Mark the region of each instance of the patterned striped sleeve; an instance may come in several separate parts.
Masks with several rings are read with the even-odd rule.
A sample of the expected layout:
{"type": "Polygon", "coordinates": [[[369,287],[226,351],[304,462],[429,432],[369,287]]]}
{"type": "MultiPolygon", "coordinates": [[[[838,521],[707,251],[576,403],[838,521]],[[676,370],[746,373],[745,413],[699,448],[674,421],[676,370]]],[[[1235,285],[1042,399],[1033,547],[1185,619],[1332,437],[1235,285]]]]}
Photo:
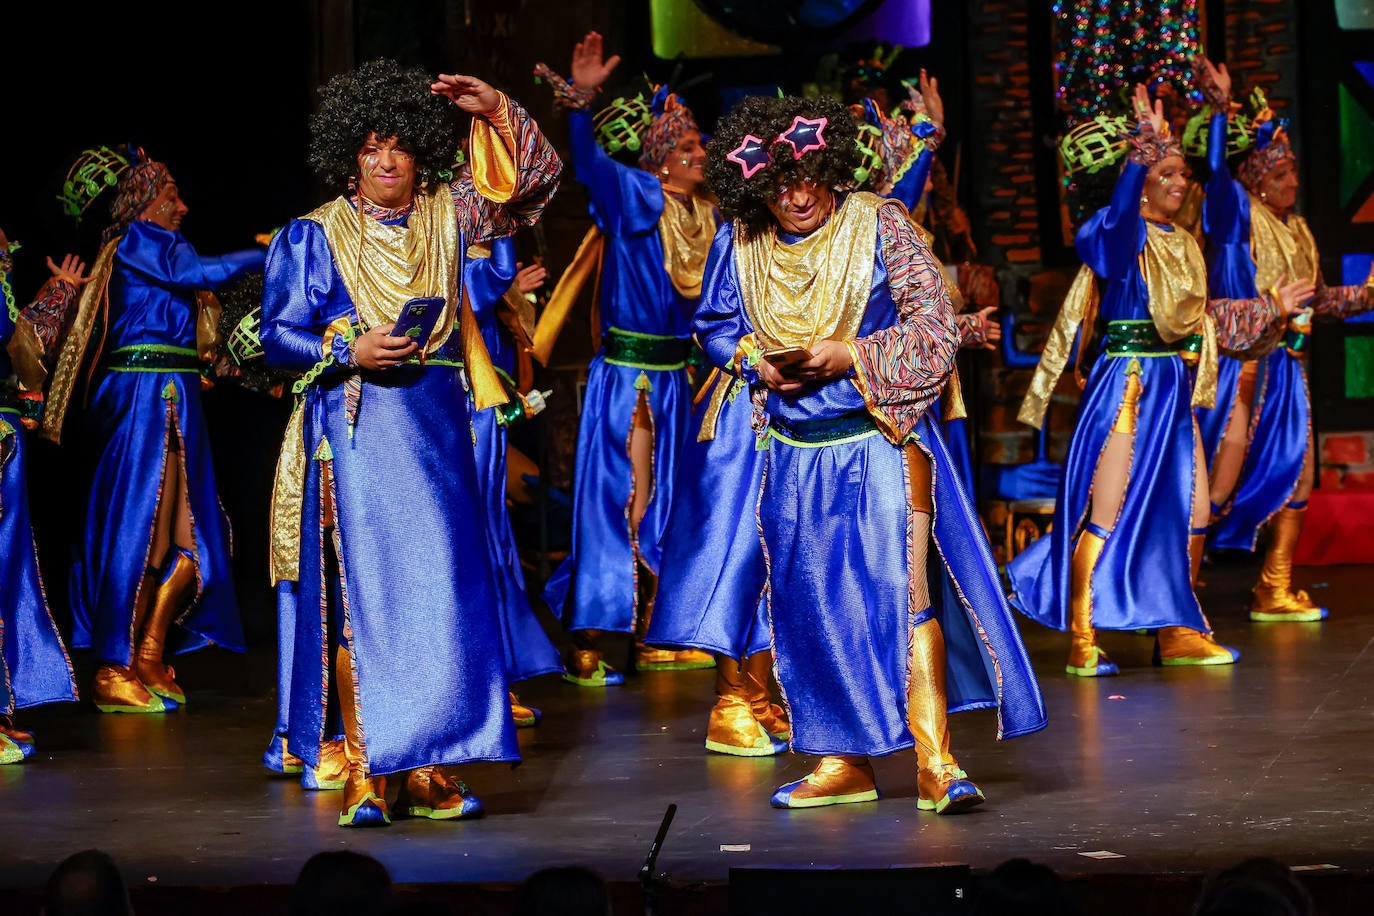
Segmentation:
{"type": "Polygon", "coordinates": [[[1224,354],[1240,359],[1258,359],[1268,354],[1282,341],[1286,325],[1278,299],[1271,293],[1252,299],[1215,298],[1208,301],[1207,312],[1215,321],[1217,332],[1217,346],[1224,354]]]}
{"type": "Polygon", "coordinates": [[[1372,270],[1369,279],[1362,285],[1326,286],[1319,278],[1317,292],[1310,304],[1313,310],[1314,316],[1327,319],[1342,320],[1374,309],[1374,270],[1372,270]]]}
{"type": "Polygon", "coordinates": [[[61,334],[69,307],[77,300],[77,289],[71,282],[53,277],[47,281],[33,302],[22,310],[21,315],[31,323],[46,353],[52,353],[61,334]]]}
{"type": "Polygon", "coordinates": [[[899,444],[911,437],[921,416],[938,395],[950,373],[961,338],[940,266],[920,239],[899,206],[889,205],[880,208],[878,240],[891,294],[897,306],[899,322],[849,344],[854,361],[855,382],[880,428],[891,441],[899,444]]]}
{"type": "Polygon", "coordinates": [[[470,243],[511,235],[521,226],[534,224],[557,189],[563,164],[553,147],[531,116],[514,100],[507,98],[505,117],[493,119],[514,151],[518,174],[515,191],[509,203],[497,204],[481,196],[474,185],[470,171],[466,169],[450,185],[460,229],[470,243]]]}

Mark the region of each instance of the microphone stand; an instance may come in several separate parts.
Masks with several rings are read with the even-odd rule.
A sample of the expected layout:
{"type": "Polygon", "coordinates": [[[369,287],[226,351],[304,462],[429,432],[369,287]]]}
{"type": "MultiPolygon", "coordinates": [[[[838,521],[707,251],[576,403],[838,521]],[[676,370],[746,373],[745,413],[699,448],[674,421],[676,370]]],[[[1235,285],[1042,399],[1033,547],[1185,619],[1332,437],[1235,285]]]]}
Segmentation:
{"type": "Polygon", "coordinates": [[[669,875],[665,873],[655,873],[655,865],[664,840],[677,808],[676,804],[669,804],[644,862],[639,871],[639,880],[643,891],[645,906],[645,916],[656,916],[657,912],[659,888],[669,875]]]}

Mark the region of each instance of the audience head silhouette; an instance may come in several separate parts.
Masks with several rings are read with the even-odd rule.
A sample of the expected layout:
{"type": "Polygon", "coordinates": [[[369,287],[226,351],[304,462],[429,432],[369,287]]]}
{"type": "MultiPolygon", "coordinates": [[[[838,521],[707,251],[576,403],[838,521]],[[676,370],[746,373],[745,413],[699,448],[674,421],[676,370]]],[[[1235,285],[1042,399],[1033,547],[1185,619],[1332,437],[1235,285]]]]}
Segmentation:
{"type": "Polygon", "coordinates": [[[977,916],[1078,916],[1080,910],[1054,871],[1045,865],[1034,863],[1024,858],[1014,858],[1002,863],[979,882],[973,912],[977,916]]]}
{"type": "Polygon", "coordinates": [[[1205,881],[1194,913],[1198,916],[1315,916],[1315,906],[1309,892],[1297,879],[1289,867],[1271,858],[1255,856],[1211,876],[1205,881]]]}
{"type": "Polygon", "coordinates": [[[288,913],[292,916],[336,916],[340,913],[383,913],[391,907],[391,879],[384,865],[373,857],[346,850],[319,852],[304,863],[292,889],[288,913]]]}
{"type": "Polygon", "coordinates": [[[612,912],[607,888],[603,879],[596,872],[581,866],[546,867],[525,878],[517,894],[512,916],[609,916],[612,912]]]}
{"type": "Polygon", "coordinates": [[[45,916],[128,916],[133,913],[127,886],[115,862],[108,854],[94,848],[70,855],[54,869],[46,884],[42,911],[45,916]]]}

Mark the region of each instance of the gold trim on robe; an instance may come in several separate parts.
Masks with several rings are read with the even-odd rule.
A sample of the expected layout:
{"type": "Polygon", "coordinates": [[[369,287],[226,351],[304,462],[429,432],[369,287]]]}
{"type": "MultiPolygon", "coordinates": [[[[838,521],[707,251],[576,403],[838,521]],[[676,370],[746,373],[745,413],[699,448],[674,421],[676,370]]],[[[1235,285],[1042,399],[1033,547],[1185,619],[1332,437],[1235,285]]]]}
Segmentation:
{"type": "Polygon", "coordinates": [[[1076,333],[1085,316],[1098,297],[1095,273],[1086,263],[1079,270],[1062,304],[1058,315],[1047,339],[1018,413],[1018,421],[1037,429],[1041,428],[1044,417],[1060,377],[1070,357],[1076,333]]]}
{"type": "Polygon", "coordinates": [[[305,399],[298,398],[287,425],[277,466],[270,503],[270,543],[269,570],[272,587],[283,581],[299,581],[300,541],[300,527],[302,519],[305,476],[308,464],[304,430],[305,399]]]}
{"type": "Polygon", "coordinates": [[[472,118],[467,152],[474,186],[481,196],[497,204],[511,202],[517,188],[518,170],[514,152],[518,145],[510,115],[510,100],[502,93],[501,100],[496,110],[486,117],[477,116],[472,118]]]}
{"type": "Polygon", "coordinates": [[[534,357],[543,365],[547,366],[555,343],[578,297],[587,281],[599,268],[604,248],[604,237],[594,224],[588,230],[580,243],[572,260],[557,282],[535,326],[532,346],[534,357]]]}

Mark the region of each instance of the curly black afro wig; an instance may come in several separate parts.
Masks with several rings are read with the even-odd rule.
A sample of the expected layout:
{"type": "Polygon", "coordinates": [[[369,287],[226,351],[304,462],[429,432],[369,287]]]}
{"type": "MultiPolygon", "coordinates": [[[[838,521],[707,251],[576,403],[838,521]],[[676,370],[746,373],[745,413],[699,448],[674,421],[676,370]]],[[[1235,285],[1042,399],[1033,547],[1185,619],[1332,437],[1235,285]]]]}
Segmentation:
{"type": "Polygon", "coordinates": [[[320,89],[321,101],[310,121],[309,162],[321,179],[332,187],[344,188],[358,173],[357,154],[371,132],[384,140],[393,137],[415,155],[416,185],[435,179],[438,172],[449,169],[456,160],[459,144],[457,109],[448,98],[430,92],[433,77],[421,68],[403,68],[395,61],[382,58],[368,62],[351,71],[336,76],[320,89]]]}
{"type": "Polygon", "coordinates": [[[864,159],[857,145],[858,125],[848,108],[836,98],[770,97],[760,96],[745,98],[720,120],[707,150],[706,177],[708,188],[717,198],[724,218],[739,221],[746,237],[766,232],[775,220],[768,208],[782,184],[801,177],[811,178],[838,191],[855,187],[855,171],[864,159]],[[828,123],[821,134],[827,145],[823,148],[806,152],[801,159],[794,159],[792,147],[783,142],[773,142],[769,151],[772,161],[745,180],[741,166],[725,157],[742,144],[746,134],[770,140],[788,129],[798,115],[808,118],[826,118],[828,123]]]}

